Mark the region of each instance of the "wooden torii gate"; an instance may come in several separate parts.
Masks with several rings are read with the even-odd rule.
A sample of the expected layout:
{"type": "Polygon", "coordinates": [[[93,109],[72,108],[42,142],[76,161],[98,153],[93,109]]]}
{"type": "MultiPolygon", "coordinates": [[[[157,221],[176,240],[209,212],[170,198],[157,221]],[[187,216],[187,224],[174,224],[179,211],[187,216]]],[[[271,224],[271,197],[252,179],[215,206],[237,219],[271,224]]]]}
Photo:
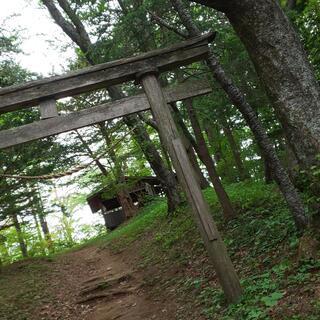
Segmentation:
{"type": "Polygon", "coordinates": [[[0,148],[4,148],[93,124],[129,114],[151,109],[163,142],[168,151],[182,187],[192,208],[193,215],[198,226],[221,285],[229,302],[236,302],[241,297],[241,288],[239,280],[228,254],[225,245],[211,216],[209,207],[204,198],[190,162],[167,103],[180,100],[207,93],[212,90],[202,83],[193,83],[185,86],[167,90],[162,89],[157,76],[163,72],[204,59],[209,55],[208,43],[214,39],[214,33],[208,34],[188,40],[167,48],[159,49],[133,57],[90,67],[64,75],[0,89],[0,114],[34,106],[39,106],[42,120],[16,128],[0,131],[0,148]],[[133,80],[142,84],[145,94],[126,98],[82,111],[59,116],[56,107],[56,100],[133,80]]]}

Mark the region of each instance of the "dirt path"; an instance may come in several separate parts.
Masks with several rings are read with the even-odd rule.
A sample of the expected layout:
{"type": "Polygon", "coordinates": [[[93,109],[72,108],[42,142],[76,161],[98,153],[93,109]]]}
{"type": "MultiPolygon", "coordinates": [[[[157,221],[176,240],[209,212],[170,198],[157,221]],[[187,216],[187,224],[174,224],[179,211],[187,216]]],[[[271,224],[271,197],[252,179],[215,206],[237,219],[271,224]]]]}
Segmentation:
{"type": "Polygon", "coordinates": [[[174,306],[169,306],[165,303],[151,298],[143,288],[143,275],[134,270],[125,263],[122,256],[112,254],[109,250],[90,247],[66,254],[60,257],[50,265],[50,270],[48,270],[46,282],[50,293],[50,301],[42,306],[37,319],[56,320],[56,319],[73,320],[112,320],[117,319],[121,320],[156,319],[174,319],[174,306]]]}

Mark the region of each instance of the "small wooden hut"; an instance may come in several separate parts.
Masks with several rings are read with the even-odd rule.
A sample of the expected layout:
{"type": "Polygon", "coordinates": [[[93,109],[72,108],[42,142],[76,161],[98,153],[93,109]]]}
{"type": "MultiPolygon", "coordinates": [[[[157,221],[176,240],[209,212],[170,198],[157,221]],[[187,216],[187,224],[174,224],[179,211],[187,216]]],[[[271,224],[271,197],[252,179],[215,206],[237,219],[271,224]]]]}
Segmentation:
{"type": "MultiPolygon", "coordinates": [[[[122,208],[120,203],[116,195],[110,196],[110,192],[111,186],[107,186],[91,195],[86,199],[93,213],[100,213],[104,217],[106,228],[112,230],[117,227],[126,220],[126,215],[122,208]]],[[[153,176],[146,176],[142,177],[125,177],[125,181],[127,184],[127,189],[133,202],[139,207],[143,206],[147,194],[148,195],[154,195],[161,194],[163,190],[161,185],[159,179],[153,176]]]]}

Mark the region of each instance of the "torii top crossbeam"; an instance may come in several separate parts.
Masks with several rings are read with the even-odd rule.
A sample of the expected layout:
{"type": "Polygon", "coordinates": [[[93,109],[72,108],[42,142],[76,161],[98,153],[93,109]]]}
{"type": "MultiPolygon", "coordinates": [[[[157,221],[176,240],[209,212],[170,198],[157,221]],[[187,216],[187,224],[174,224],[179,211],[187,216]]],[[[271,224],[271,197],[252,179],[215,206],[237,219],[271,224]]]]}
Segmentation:
{"type": "Polygon", "coordinates": [[[42,101],[49,99],[58,99],[71,96],[114,85],[136,79],[136,74],[143,71],[148,67],[156,68],[161,72],[169,71],[180,66],[204,59],[208,54],[208,43],[214,39],[214,33],[208,33],[208,34],[185,41],[170,47],[155,50],[133,57],[114,61],[89,67],[78,71],[71,72],[61,76],[52,77],[41,80],[29,82],[25,84],[12,86],[0,89],[0,114],[2,113],[38,105],[42,101]]]}

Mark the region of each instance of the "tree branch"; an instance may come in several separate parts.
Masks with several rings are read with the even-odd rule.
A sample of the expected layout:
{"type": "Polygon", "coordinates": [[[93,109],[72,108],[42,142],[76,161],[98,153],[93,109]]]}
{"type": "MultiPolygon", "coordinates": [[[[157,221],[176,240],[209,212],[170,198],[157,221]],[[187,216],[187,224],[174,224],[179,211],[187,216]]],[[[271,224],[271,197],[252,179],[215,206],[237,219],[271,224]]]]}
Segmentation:
{"type": "Polygon", "coordinates": [[[181,0],[171,0],[171,2],[174,8],[178,13],[181,20],[188,32],[188,37],[193,37],[197,36],[202,33],[201,32],[200,30],[193,21],[189,11],[186,8],[184,4],[181,0]]]}
{"type": "Polygon", "coordinates": [[[145,117],[140,113],[138,113],[139,118],[145,123],[153,128],[157,131],[159,130],[158,127],[158,126],[154,120],[153,119],[149,119],[145,117]]]}
{"type": "Polygon", "coordinates": [[[58,0],[58,2],[60,6],[64,11],[70,19],[74,25],[84,45],[88,47],[86,51],[88,51],[92,44],[89,36],[82,22],[79,18],[78,16],[68,3],[68,0],[58,0]]]}
{"type": "Polygon", "coordinates": [[[182,31],[181,31],[175,27],[171,25],[166,21],[154,13],[150,11],[147,12],[151,15],[152,19],[153,20],[160,26],[164,27],[170,31],[172,31],[178,35],[184,38],[188,38],[189,36],[188,34],[182,31]]]}
{"type": "MultiPolygon", "coordinates": [[[[47,7],[50,14],[53,19],[61,28],[80,48],[85,54],[87,54],[91,45],[91,42],[80,20],[78,21],[81,23],[76,26],[71,23],[65,19],[55,4],[53,0],[42,0],[43,4],[47,7]],[[80,32],[79,28],[84,30],[84,34],[80,32]]],[[[68,4],[63,0],[59,0],[59,3],[63,9],[66,8],[65,12],[68,16],[72,22],[76,21],[75,14],[71,12],[72,10],[68,4]]]]}

